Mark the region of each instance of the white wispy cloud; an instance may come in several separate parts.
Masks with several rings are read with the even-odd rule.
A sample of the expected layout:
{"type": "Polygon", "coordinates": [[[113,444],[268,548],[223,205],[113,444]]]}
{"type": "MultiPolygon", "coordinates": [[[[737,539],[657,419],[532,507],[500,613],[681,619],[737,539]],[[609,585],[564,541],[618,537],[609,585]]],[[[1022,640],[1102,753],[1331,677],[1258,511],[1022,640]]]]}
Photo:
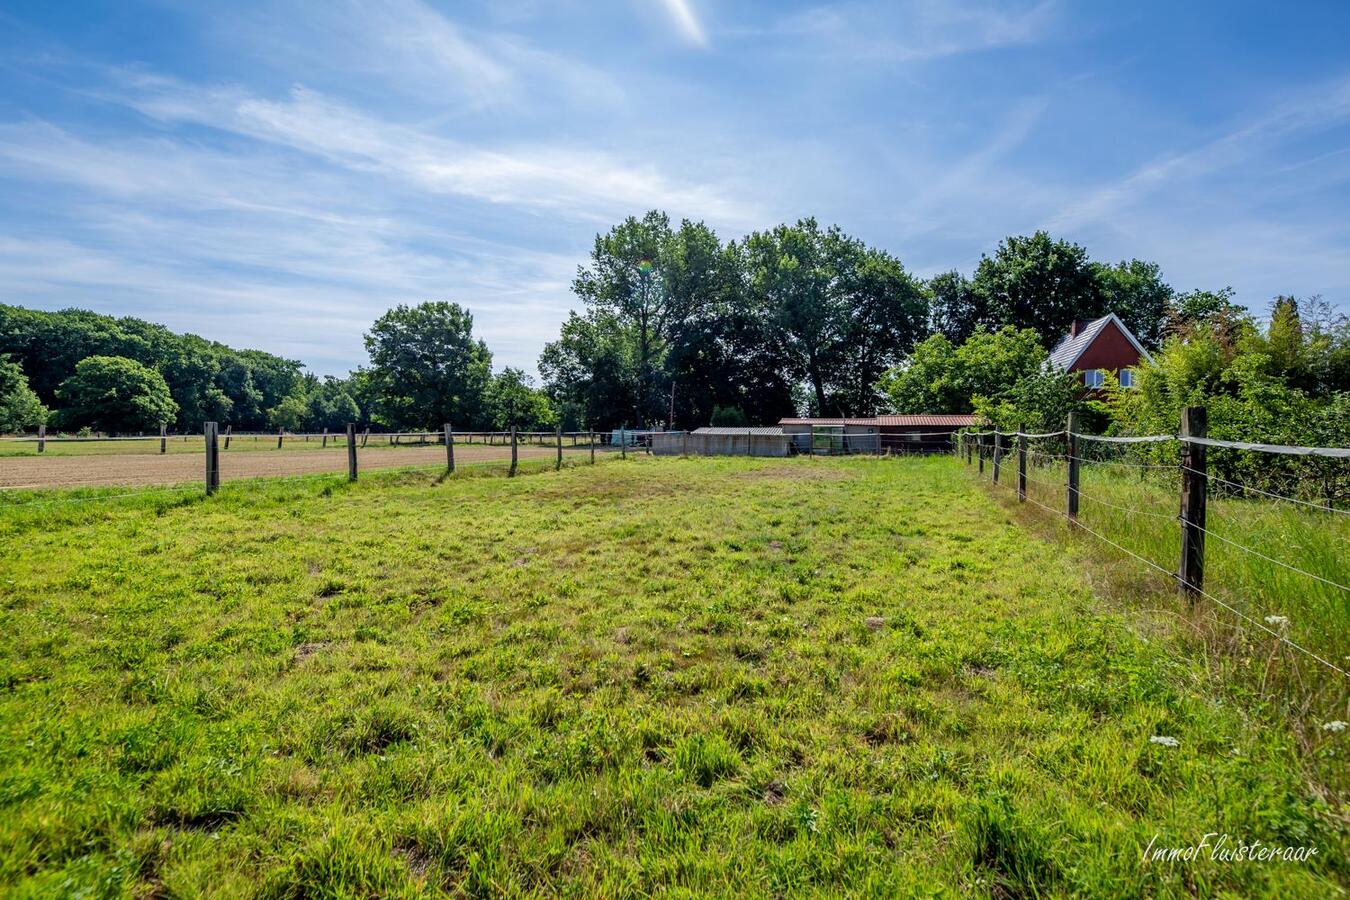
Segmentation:
{"type": "Polygon", "coordinates": [[[689,43],[701,47],[708,47],[708,39],[706,31],[691,4],[691,0],[661,0],[672,22],[684,40],[689,43]]]}
{"type": "Polygon", "coordinates": [[[148,92],[127,100],[145,114],[169,123],[194,123],[293,148],[354,170],[377,173],[411,182],[428,190],[465,196],[488,202],[536,209],[563,210],[578,218],[600,222],[658,206],[735,226],[757,220],[757,209],[722,185],[677,179],[666,174],[654,163],[630,160],[590,148],[548,144],[526,144],[486,147],[438,136],[407,125],[382,120],[303,86],[278,99],[265,99],[234,89],[168,88],[160,81],[148,92]]]}
{"type": "Polygon", "coordinates": [[[528,107],[557,102],[612,106],[623,104],[626,94],[618,80],[588,60],[540,48],[509,32],[473,29],[452,20],[424,0],[329,0],[319,4],[291,0],[242,12],[224,5],[208,13],[219,41],[286,70],[306,72],[308,81],[340,85],[376,83],[380,91],[421,102],[431,107],[457,111],[528,107]]]}
{"type": "MultiPolygon", "coordinates": [[[[1055,228],[1072,229],[1118,214],[1123,208],[1140,205],[1165,188],[1195,183],[1211,176],[1238,168],[1300,133],[1324,128],[1350,120],[1350,81],[1339,81],[1287,98],[1223,134],[1189,149],[1169,151],[1148,161],[1120,179],[1097,187],[1059,211],[1048,223],[1055,228]]],[[[1273,165],[1262,168],[1273,172],[1280,167],[1273,165]]]]}
{"type": "MultiPolygon", "coordinates": [[[[50,185],[49,221],[32,222],[22,235],[0,235],[0,283],[8,301],[60,306],[71,302],[118,315],[133,311],[175,327],[209,333],[212,337],[304,358],[323,372],[342,373],[364,361],[360,335],[373,319],[395,303],[449,298],[467,305],[502,363],[529,367],[574,301],[568,288],[584,240],[552,250],[467,233],[455,223],[464,212],[438,198],[420,207],[390,193],[382,183],[321,166],[295,171],[281,150],[226,153],[194,142],[148,139],[87,141],[44,122],[0,125],[0,175],[50,185]]],[[[493,220],[479,213],[474,220],[483,229],[493,220]]],[[[542,229],[534,235],[536,243],[549,239],[542,229]]]]}
{"type": "Polygon", "coordinates": [[[885,62],[918,62],[1038,42],[1048,35],[1056,24],[1057,0],[1048,0],[1012,7],[965,0],[915,0],[905,3],[846,2],[819,6],[784,17],[770,28],[770,35],[803,40],[809,50],[832,57],[885,62]]]}

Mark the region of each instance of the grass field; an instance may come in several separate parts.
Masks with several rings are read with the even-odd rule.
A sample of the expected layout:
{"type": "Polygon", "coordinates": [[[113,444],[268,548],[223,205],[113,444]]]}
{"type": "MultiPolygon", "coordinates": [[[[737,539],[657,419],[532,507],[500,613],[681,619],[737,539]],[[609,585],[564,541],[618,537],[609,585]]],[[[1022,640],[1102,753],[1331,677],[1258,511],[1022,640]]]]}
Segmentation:
{"type": "Polygon", "coordinates": [[[231,895],[359,897],[434,894],[970,894],[988,896],[1338,895],[1350,884],[1343,795],[1322,776],[1344,758],[1350,732],[1326,734],[1310,749],[1278,711],[1216,680],[1171,595],[1039,524],[950,459],[633,460],[507,478],[384,473],[351,485],[334,478],[224,488],[216,498],[157,496],[0,513],[0,884],[18,896],[231,895]],[[1142,864],[1147,845],[1189,845],[1216,831],[1247,842],[1318,847],[1308,862],[1142,864]]]}

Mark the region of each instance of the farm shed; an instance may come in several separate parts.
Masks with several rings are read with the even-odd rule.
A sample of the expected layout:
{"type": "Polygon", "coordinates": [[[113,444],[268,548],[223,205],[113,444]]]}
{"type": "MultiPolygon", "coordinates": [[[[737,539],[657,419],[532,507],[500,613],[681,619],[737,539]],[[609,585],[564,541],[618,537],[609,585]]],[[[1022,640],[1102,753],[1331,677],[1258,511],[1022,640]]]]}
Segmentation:
{"type": "Polygon", "coordinates": [[[951,435],[957,430],[975,425],[976,417],[972,414],[925,414],[921,415],[885,415],[877,417],[883,451],[901,453],[922,453],[945,452],[951,449],[951,435]]]}
{"type": "Polygon", "coordinates": [[[879,425],[876,417],[837,418],[820,417],[806,418],[782,418],[779,423],[784,433],[791,435],[796,452],[835,453],[876,453],[879,447],[879,425]]]}
{"type": "Polygon", "coordinates": [[[741,455],[775,457],[784,457],[789,455],[790,438],[778,427],[704,427],[691,432],[678,432],[656,433],[652,435],[652,454],[660,456],[697,455],[741,455]]]}

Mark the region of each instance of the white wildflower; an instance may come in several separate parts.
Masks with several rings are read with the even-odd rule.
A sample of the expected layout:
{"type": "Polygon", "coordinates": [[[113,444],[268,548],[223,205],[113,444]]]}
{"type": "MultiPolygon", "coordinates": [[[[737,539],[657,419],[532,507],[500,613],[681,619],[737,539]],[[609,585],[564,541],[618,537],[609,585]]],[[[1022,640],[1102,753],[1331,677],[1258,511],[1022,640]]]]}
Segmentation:
{"type": "Polygon", "coordinates": [[[1269,625],[1282,631],[1287,629],[1290,621],[1287,616],[1273,615],[1265,616],[1265,622],[1269,625]]]}
{"type": "Polygon", "coordinates": [[[1179,740],[1171,736],[1159,735],[1154,735],[1149,738],[1148,742],[1171,748],[1179,747],[1179,740]]]}
{"type": "Polygon", "coordinates": [[[1347,727],[1347,722],[1338,720],[1333,720],[1323,724],[1322,728],[1324,731],[1337,732],[1343,732],[1347,727]]]}

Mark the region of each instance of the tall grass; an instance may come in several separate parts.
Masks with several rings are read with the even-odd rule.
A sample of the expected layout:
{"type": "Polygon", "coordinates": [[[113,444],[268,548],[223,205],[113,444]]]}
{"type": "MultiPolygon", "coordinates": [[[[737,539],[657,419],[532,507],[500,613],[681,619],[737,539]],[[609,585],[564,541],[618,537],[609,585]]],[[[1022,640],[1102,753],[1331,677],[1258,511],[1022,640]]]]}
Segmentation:
{"type": "MultiPolygon", "coordinates": [[[[1324,722],[1350,719],[1350,589],[1350,514],[1261,496],[1235,497],[1218,481],[1210,481],[1207,502],[1204,594],[1192,604],[1183,598],[1172,601],[1201,638],[1214,666],[1240,690],[1250,691],[1300,720],[1307,744],[1315,745],[1324,722]]],[[[1078,532],[1106,555],[1143,558],[1132,561],[1154,591],[1164,595],[1175,586],[1180,554],[1180,467],[1142,462],[1128,453],[1094,450],[1102,459],[1080,458],[1078,532]]],[[[1067,515],[1067,467],[1063,446],[1044,441],[1028,450],[1028,497],[1041,516],[1067,515]]],[[[1016,488],[1017,454],[1011,450],[1003,459],[1000,484],[1010,496],[1016,488]]],[[[986,477],[992,479],[992,460],[986,459],[986,477]]]]}

